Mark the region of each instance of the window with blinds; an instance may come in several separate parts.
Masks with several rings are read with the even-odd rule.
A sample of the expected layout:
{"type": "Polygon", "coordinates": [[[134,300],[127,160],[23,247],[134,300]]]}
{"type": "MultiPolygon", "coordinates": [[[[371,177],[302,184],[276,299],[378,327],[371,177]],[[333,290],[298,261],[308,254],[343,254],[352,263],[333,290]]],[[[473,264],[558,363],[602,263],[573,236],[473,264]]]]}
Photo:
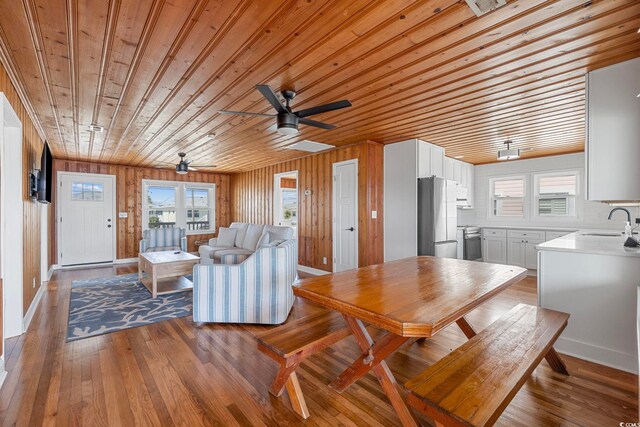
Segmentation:
{"type": "Polygon", "coordinates": [[[575,197],[578,191],[578,173],[573,171],[544,174],[534,174],[536,207],[536,214],[539,216],[575,216],[575,197]]]}
{"type": "Polygon", "coordinates": [[[491,191],[492,197],[493,215],[497,217],[525,217],[525,179],[522,177],[512,177],[510,178],[498,178],[491,180],[491,191]]]}

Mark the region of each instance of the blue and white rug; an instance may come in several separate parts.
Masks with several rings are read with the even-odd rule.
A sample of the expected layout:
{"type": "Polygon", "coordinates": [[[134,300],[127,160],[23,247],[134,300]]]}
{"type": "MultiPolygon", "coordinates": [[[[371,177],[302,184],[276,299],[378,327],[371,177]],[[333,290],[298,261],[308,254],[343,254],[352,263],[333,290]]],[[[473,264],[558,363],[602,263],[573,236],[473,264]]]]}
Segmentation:
{"type": "MultiPolygon", "coordinates": [[[[68,318],[67,341],[73,341],[90,337],[186,316],[192,315],[192,291],[187,291],[162,295],[154,300],[145,286],[137,281],[137,273],[93,279],[73,281],[72,285],[68,318]]],[[[191,275],[185,276],[191,281],[191,275]]]]}

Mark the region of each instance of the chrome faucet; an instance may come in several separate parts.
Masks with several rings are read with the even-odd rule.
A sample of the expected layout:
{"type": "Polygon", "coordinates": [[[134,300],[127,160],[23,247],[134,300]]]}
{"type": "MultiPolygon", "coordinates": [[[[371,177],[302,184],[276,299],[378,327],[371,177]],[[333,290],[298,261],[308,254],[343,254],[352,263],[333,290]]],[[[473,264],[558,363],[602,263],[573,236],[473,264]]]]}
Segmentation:
{"type": "Polygon", "coordinates": [[[627,220],[630,224],[631,222],[631,215],[630,211],[625,208],[619,207],[613,208],[610,212],[608,216],[608,220],[611,220],[613,213],[618,210],[626,212],[627,216],[627,220]]]}

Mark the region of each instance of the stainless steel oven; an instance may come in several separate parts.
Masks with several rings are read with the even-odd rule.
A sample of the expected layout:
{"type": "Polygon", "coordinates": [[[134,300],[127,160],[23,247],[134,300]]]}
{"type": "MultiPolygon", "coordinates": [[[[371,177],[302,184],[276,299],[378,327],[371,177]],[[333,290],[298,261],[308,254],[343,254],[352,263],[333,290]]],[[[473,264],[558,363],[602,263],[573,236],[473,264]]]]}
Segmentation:
{"type": "Polygon", "coordinates": [[[478,227],[464,227],[464,245],[463,256],[465,260],[478,260],[482,258],[482,242],[480,228],[478,227]]]}

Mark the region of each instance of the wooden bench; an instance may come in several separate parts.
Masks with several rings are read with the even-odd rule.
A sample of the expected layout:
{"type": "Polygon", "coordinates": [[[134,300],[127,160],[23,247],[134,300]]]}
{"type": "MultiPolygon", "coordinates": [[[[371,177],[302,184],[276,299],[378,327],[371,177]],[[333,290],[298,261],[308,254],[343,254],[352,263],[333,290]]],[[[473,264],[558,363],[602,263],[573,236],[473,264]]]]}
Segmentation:
{"type": "Polygon", "coordinates": [[[306,419],[309,415],[308,410],[295,371],[304,359],[349,336],[351,332],[341,314],[335,311],[323,309],[317,313],[289,322],[258,335],[258,349],[280,364],[280,368],[275,377],[269,391],[276,396],[281,396],[286,386],[294,411],[306,419]]]}
{"type": "Polygon", "coordinates": [[[494,323],[447,356],[404,385],[409,390],[408,401],[410,406],[432,418],[438,426],[488,426],[494,424],[506,407],[540,362],[544,356],[554,370],[568,375],[566,368],[552,346],[567,324],[568,314],[524,304],[519,304],[494,323]]]}

